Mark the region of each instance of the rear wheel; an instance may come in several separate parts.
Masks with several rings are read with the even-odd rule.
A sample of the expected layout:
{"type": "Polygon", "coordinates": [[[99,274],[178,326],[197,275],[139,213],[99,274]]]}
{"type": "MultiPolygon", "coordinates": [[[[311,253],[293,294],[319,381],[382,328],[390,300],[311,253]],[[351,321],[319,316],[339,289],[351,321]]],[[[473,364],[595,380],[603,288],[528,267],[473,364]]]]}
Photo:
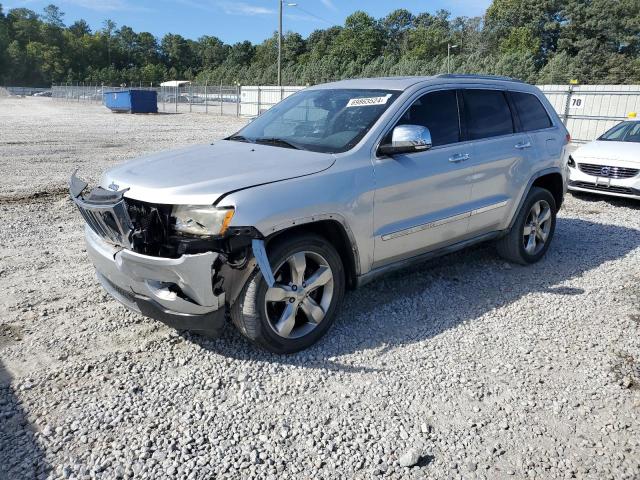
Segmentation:
{"type": "Polygon", "coordinates": [[[548,249],[555,230],[556,218],[556,206],[554,197],[548,190],[537,187],[533,187],[527,197],[509,233],[497,242],[498,253],[507,260],[525,265],[537,262],[542,258],[548,249]]]}
{"type": "Polygon", "coordinates": [[[334,320],[337,309],[344,295],[345,284],[344,269],[339,256],[334,247],[321,237],[314,235],[305,235],[278,243],[270,250],[269,257],[276,282],[272,287],[268,286],[259,270],[252,275],[231,310],[232,320],[243,335],[253,342],[270,351],[277,353],[292,353],[309,347],[327,332],[334,320]]]}

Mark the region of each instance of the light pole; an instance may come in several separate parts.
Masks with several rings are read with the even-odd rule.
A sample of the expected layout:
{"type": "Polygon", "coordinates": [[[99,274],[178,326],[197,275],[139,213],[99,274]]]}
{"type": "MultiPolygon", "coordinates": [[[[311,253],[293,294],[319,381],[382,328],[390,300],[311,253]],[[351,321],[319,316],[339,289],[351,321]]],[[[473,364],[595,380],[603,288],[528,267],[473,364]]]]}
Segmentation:
{"type": "MultiPolygon", "coordinates": [[[[277,81],[277,85],[281,87],[281,74],[282,52],[282,26],[283,12],[284,0],[278,0],[279,6],[279,16],[278,39],[278,48],[277,81]]],[[[295,3],[286,3],[287,6],[294,7],[298,5],[295,3]]]]}
{"type": "Polygon", "coordinates": [[[447,58],[447,72],[448,74],[451,73],[450,70],[450,50],[458,47],[457,43],[456,45],[452,45],[448,43],[447,58]]]}

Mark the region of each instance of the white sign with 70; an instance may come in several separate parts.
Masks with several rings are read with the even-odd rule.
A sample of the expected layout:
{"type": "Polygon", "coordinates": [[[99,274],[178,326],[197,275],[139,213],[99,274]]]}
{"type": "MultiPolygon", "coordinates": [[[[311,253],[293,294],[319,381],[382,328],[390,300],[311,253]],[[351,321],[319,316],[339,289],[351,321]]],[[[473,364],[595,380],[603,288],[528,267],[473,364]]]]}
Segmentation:
{"type": "Polygon", "coordinates": [[[584,108],[585,102],[585,97],[577,96],[572,96],[570,100],[570,103],[569,108],[576,109],[580,109],[584,108]]]}

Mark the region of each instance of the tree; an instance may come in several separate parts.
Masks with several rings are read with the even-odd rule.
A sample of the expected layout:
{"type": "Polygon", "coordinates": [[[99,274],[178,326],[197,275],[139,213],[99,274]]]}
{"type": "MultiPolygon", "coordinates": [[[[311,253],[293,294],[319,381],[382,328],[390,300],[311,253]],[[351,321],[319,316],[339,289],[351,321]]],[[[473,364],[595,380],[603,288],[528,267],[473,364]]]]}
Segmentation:
{"type": "Polygon", "coordinates": [[[38,16],[34,11],[24,8],[17,8],[9,11],[6,20],[9,26],[9,31],[13,40],[17,41],[21,46],[25,47],[31,41],[39,40],[40,36],[40,27],[41,23],[38,16]]]}
{"type": "Polygon", "coordinates": [[[133,61],[136,54],[137,46],[137,39],[138,37],[131,27],[123,26],[115,33],[114,39],[118,46],[118,49],[122,51],[126,60],[124,64],[129,67],[134,65],[133,61]]]}
{"type": "Polygon", "coordinates": [[[194,48],[193,42],[187,40],[180,35],[168,34],[162,38],[160,45],[161,52],[166,64],[170,68],[174,68],[179,75],[191,67],[195,62],[194,48]]]}
{"type": "Polygon", "coordinates": [[[211,36],[204,36],[198,39],[198,55],[201,63],[204,68],[214,68],[222,64],[229,52],[229,47],[222,42],[219,38],[211,36]]]}
{"type": "Polygon", "coordinates": [[[419,59],[432,59],[437,57],[446,55],[447,51],[447,45],[451,39],[450,26],[448,18],[449,12],[441,10],[434,16],[429,15],[419,16],[416,19],[417,27],[409,32],[408,37],[408,46],[405,54],[410,58],[419,59]]]}
{"type": "Polygon", "coordinates": [[[388,14],[381,22],[381,26],[384,32],[385,40],[385,51],[390,54],[398,56],[407,48],[407,31],[413,26],[414,16],[407,9],[397,9],[388,14]]]}
{"type": "Polygon", "coordinates": [[[493,0],[487,11],[485,18],[487,38],[494,50],[499,47],[503,40],[508,37],[513,29],[520,28],[521,35],[525,32],[538,41],[538,50],[535,54],[542,63],[556,48],[562,25],[564,21],[560,4],[568,0],[493,0]]]}
{"type": "Polygon", "coordinates": [[[283,50],[283,63],[294,63],[298,61],[298,59],[305,51],[306,46],[303,37],[298,33],[292,32],[288,32],[284,35],[282,48],[283,50]]]}
{"type": "Polygon", "coordinates": [[[339,57],[344,61],[355,61],[358,65],[363,65],[372,60],[377,56],[381,54],[382,47],[384,42],[382,30],[375,19],[363,11],[357,11],[346,18],[345,23],[345,27],[339,32],[331,49],[330,53],[339,57]]]}
{"type": "Polygon", "coordinates": [[[158,42],[152,34],[148,32],[142,32],[137,35],[136,39],[135,62],[138,65],[157,64],[160,59],[158,42]]]}
{"type": "Polygon", "coordinates": [[[65,26],[63,21],[64,13],[56,5],[50,4],[43,9],[43,16],[45,23],[50,25],[61,29],[65,26]]]}
{"type": "Polygon", "coordinates": [[[111,65],[112,63],[111,51],[112,43],[112,35],[115,30],[117,25],[112,19],[106,19],[103,24],[103,33],[106,40],[107,48],[107,52],[108,64],[111,65]]]}
{"type": "MultiPolygon", "coordinates": [[[[532,82],[563,83],[574,77],[582,83],[638,83],[640,77],[640,0],[492,0],[485,17],[452,17],[446,10],[414,14],[404,9],[396,9],[379,19],[357,10],[340,25],[314,31],[306,39],[296,32],[286,32],[283,44],[283,82],[291,84],[315,83],[350,77],[388,75],[430,75],[446,71],[447,43],[458,45],[451,55],[452,71],[467,73],[491,73],[512,76],[532,82]]],[[[7,84],[36,85],[59,81],[113,84],[147,82],[157,83],[165,79],[191,78],[212,83],[276,83],[277,36],[273,35],[257,45],[245,40],[230,46],[212,35],[193,40],[174,33],[165,35],[160,41],[148,32],[137,32],[126,25],[118,29],[113,21],[107,19],[100,30],[93,33],[84,19],[65,27],[63,13],[54,5],[48,5],[40,15],[26,8],[13,8],[5,14],[0,5],[0,81],[7,84]]]]}
{"type": "Polygon", "coordinates": [[[231,46],[229,53],[225,62],[231,66],[239,66],[246,65],[250,64],[255,54],[255,48],[248,40],[243,42],[239,42],[231,46]]]}
{"type": "Polygon", "coordinates": [[[7,70],[9,62],[7,51],[10,42],[7,21],[2,8],[2,4],[0,4],[0,83],[6,83],[8,74],[7,70]]]}
{"type": "Polygon", "coordinates": [[[85,35],[91,35],[91,30],[88,24],[85,20],[81,19],[72,24],[68,29],[73,35],[77,37],[81,37],[85,35]]]}

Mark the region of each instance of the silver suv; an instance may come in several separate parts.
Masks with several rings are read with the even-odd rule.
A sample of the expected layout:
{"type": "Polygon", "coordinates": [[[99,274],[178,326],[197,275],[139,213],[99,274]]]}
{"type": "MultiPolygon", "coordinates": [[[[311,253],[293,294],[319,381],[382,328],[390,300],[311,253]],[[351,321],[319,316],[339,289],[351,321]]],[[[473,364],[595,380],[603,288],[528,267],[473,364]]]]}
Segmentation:
{"type": "Polygon", "coordinates": [[[69,192],[85,220],[88,251],[104,289],[128,308],[176,327],[216,335],[225,324],[226,313],[246,338],[275,353],[290,353],[309,347],[328,331],[335,318],[346,289],[359,287],[381,274],[483,241],[496,240],[499,255],[524,265],[538,261],[548,249],[566,187],[567,170],[564,159],[568,133],[539,89],[507,78],[445,75],[433,77],[404,77],[349,80],[315,86],[293,94],[226,139],[209,144],[151,155],[122,165],[107,172],[97,187],[86,193],[87,184],[73,174],[69,192]]]}

